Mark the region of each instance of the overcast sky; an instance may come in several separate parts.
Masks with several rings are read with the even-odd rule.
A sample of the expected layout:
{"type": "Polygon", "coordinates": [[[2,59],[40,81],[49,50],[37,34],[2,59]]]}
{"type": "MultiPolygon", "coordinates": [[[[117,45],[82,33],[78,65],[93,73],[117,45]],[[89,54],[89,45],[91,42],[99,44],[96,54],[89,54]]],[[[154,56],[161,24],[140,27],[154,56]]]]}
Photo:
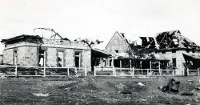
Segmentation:
{"type": "MultiPolygon", "coordinates": [[[[177,30],[177,29],[181,31],[183,35],[190,38],[190,39],[200,45],[200,0],[0,0],[0,39],[8,38],[23,34],[40,34],[43,32],[38,32],[34,33],[33,30],[34,28],[39,27],[52,28],[64,37],[66,37],[72,40],[79,37],[83,38],[87,38],[93,40],[97,39],[102,40],[107,43],[114,33],[116,31],[123,32],[128,39],[133,40],[138,40],[138,36],[155,36],[155,34],[164,31],[177,30]]],[[[2,53],[3,46],[0,44],[0,53],[2,53]]]]}

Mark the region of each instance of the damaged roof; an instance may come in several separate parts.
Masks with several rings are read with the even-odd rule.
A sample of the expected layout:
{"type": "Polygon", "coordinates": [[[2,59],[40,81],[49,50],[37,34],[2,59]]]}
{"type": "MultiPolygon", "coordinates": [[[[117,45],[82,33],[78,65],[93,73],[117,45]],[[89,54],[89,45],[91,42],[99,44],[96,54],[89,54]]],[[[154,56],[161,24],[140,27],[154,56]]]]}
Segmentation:
{"type": "Polygon", "coordinates": [[[142,47],[144,48],[148,48],[153,49],[155,48],[159,50],[164,50],[181,49],[192,49],[199,50],[200,48],[200,46],[199,46],[195,43],[189,39],[187,37],[183,36],[179,30],[174,30],[172,31],[168,31],[162,32],[157,34],[156,37],[140,37],[142,41],[142,47]]]}
{"type": "Polygon", "coordinates": [[[42,38],[38,35],[30,35],[22,34],[24,35],[20,35],[12,38],[4,39],[3,38],[1,42],[5,44],[13,44],[14,43],[23,41],[35,43],[42,43],[42,38]]]}
{"type": "Polygon", "coordinates": [[[157,34],[156,39],[156,40],[158,44],[160,49],[165,49],[180,48],[187,48],[191,49],[194,48],[199,49],[199,46],[186,37],[182,35],[180,31],[178,30],[174,30],[172,31],[168,31],[162,32],[157,34]]]}

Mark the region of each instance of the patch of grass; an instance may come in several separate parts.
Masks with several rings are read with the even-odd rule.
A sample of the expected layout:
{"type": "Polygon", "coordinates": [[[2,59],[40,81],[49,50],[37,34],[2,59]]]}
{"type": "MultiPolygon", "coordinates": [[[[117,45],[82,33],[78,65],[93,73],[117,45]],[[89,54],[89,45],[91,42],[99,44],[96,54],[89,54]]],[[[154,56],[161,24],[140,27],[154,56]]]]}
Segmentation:
{"type": "MultiPolygon", "coordinates": [[[[172,105],[193,104],[198,104],[198,97],[195,93],[193,96],[183,96],[179,93],[175,94],[164,93],[158,90],[158,86],[167,84],[169,78],[163,78],[165,77],[157,78],[140,79],[134,78],[121,78],[103,77],[105,78],[99,77],[85,77],[79,78],[71,77],[51,78],[16,78],[0,79],[0,86],[1,89],[0,94],[0,104],[13,104],[17,105],[26,104],[44,104],[48,105],[63,104],[75,104],[102,105],[121,105],[123,104],[130,105],[134,104],[139,105],[172,105]],[[38,97],[33,95],[32,93],[47,93],[50,95],[46,97],[38,97]],[[141,82],[145,85],[143,86],[138,85],[138,82],[141,82]]],[[[180,87],[181,91],[192,91],[195,87],[199,85],[198,78],[186,77],[176,77],[175,79],[180,81],[181,85],[180,87]],[[188,79],[195,81],[189,85],[188,79]]],[[[200,95],[200,91],[195,91],[198,92],[200,95]]]]}

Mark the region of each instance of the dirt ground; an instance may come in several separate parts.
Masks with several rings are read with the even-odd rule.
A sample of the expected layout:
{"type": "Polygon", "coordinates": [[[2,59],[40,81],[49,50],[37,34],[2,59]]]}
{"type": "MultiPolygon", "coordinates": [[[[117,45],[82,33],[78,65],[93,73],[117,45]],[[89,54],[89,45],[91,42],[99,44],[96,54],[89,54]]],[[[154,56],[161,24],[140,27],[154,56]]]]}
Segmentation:
{"type": "Polygon", "coordinates": [[[86,105],[84,104],[91,105],[136,105],[200,105],[200,90],[194,88],[200,87],[200,77],[175,77],[175,81],[176,80],[180,81],[180,93],[164,93],[157,88],[160,86],[166,85],[170,77],[139,78],[133,78],[131,77],[127,78],[117,77],[118,78],[110,77],[65,77],[37,78],[26,78],[22,77],[18,78],[0,78],[0,104],[4,105],[24,105],[22,104],[31,105],[86,105]]]}

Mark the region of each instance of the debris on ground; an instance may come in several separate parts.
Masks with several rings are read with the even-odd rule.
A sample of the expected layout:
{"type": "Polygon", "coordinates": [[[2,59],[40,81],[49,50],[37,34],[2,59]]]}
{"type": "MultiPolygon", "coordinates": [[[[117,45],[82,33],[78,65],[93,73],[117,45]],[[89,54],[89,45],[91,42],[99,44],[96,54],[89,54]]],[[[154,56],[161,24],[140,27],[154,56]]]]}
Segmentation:
{"type": "Polygon", "coordinates": [[[48,97],[49,95],[49,93],[31,93],[34,95],[40,97],[48,97]]]}
{"type": "Polygon", "coordinates": [[[180,81],[176,81],[176,80],[172,78],[173,79],[169,79],[169,81],[166,86],[162,86],[158,88],[162,90],[162,92],[172,92],[176,93],[180,91],[179,90],[180,81]]]}
{"type": "Polygon", "coordinates": [[[120,90],[124,89],[125,85],[121,83],[120,83],[117,85],[115,86],[120,90]]]}
{"type": "Polygon", "coordinates": [[[182,92],[181,95],[184,96],[193,96],[195,94],[193,92],[189,91],[187,92],[182,92]]]}
{"type": "Polygon", "coordinates": [[[190,80],[187,81],[191,84],[195,82],[194,81],[190,80]]]}
{"type": "Polygon", "coordinates": [[[122,91],[119,93],[126,94],[132,94],[132,92],[130,90],[126,89],[122,91]]]}
{"type": "Polygon", "coordinates": [[[200,86],[196,87],[195,86],[195,90],[200,90],[200,86]]]}
{"type": "Polygon", "coordinates": [[[138,85],[141,86],[145,86],[142,82],[138,82],[138,85]]]}
{"type": "Polygon", "coordinates": [[[5,79],[7,77],[2,73],[0,73],[0,78],[5,79]]]}

